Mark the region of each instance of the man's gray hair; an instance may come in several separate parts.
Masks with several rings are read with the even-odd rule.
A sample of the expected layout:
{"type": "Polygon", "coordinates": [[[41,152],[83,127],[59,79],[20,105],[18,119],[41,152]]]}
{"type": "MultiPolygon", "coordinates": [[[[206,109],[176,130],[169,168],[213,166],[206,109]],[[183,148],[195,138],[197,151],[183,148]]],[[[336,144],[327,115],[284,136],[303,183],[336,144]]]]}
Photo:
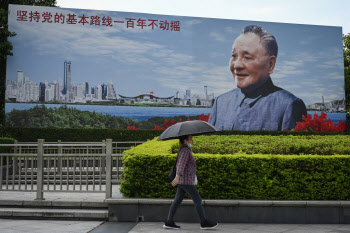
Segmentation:
{"type": "Polygon", "coordinates": [[[277,58],[278,51],[278,47],[277,42],[274,36],[269,32],[260,26],[254,25],[251,25],[244,27],[241,33],[241,34],[252,33],[253,33],[260,37],[261,39],[262,44],[264,45],[267,51],[270,56],[274,56],[277,58]]]}

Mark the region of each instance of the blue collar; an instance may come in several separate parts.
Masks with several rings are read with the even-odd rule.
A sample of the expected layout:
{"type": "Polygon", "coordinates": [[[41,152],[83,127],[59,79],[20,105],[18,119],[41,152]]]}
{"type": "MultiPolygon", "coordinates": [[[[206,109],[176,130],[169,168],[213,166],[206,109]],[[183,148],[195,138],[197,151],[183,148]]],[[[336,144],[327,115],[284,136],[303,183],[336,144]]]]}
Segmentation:
{"type": "Polygon", "coordinates": [[[266,96],[276,90],[276,86],[273,83],[270,77],[262,84],[262,85],[253,91],[249,93],[246,94],[241,91],[239,96],[239,100],[240,106],[240,108],[243,102],[247,104],[251,107],[261,98],[264,96],[266,96]]]}

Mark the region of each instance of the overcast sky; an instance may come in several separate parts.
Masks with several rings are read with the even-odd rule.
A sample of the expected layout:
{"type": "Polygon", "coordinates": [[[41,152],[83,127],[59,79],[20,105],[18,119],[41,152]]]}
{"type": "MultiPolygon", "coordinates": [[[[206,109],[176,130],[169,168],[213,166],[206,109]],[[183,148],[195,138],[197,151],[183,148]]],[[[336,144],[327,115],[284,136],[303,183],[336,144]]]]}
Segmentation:
{"type": "Polygon", "coordinates": [[[243,20],[262,21],[290,23],[319,25],[336,26],[342,26],[344,35],[350,33],[350,0],[259,0],[57,0],[57,5],[66,8],[74,8],[102,10],[121,11],[171,15],[217,18],[243,20]]]}

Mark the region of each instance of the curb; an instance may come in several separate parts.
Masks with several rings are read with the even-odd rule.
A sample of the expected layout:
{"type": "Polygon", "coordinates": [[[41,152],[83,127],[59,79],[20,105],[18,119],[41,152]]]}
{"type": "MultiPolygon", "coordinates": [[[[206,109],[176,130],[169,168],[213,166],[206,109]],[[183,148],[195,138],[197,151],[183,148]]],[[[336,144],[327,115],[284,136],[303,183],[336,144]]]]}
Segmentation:
{"type": "MultiPolygon", "coordinates": [[[[343,224],[350,223],[350,201],[305,201],[297,200],[293,201],[287,200],[203,200],[203,205],[208,218],[223,223],[257,223],[318,224],[343,224]]],[[[109,221],[124,222],[135,222],[140,221],[155,222],[164,221],[167,215],[173,199],[142,199],[138,198],[118,199],[111,198],[106,200],[109,212],[109,221]]],[[[186,199],[181,203],[174,220],[177,222],[199,222],[192,200],[186,199]]]]}

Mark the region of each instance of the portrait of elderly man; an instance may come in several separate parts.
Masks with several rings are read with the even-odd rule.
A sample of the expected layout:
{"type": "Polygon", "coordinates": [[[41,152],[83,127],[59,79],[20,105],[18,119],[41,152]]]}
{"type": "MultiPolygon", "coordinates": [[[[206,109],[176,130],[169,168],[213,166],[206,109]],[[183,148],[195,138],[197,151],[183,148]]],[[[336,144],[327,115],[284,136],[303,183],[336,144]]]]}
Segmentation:
{"type": "Polygon", "coordinates": [[[277,42],[274,36],[260,26],[253,25],[244,27],[241,33],[234,42],[232,48],[232,56],[229,63],[230,69],[238,87],[217,97],[211,111],[209,122],[222,130],[239,130],[243,131],[254,130],[261,130],[274,131],[289,130],[295,127],[297,122],[302,121],[302,116],[307,114],[306,107],[303,101],[287,91],[274,85],[270,76],[274,72],[278,51],[278,47],[277,42]]]}

